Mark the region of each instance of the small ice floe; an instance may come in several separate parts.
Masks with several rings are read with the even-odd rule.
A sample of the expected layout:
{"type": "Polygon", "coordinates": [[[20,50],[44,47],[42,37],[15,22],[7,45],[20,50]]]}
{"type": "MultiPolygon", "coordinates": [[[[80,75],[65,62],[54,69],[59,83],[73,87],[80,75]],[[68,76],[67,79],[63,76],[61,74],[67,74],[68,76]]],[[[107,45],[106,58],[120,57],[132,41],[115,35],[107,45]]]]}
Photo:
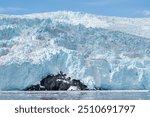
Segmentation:
{"type": "Polygon", "coordinates": [[[68,91],[72,91],[81,90],[76,86],[70,86],[68,90],[68,91]]]}

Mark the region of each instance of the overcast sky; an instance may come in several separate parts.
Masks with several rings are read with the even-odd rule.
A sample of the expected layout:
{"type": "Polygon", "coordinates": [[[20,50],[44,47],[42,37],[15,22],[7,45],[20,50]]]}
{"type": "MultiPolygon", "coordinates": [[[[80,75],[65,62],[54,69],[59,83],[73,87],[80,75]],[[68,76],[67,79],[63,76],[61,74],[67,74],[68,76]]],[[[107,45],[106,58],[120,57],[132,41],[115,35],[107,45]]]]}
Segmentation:
{"type": "Polygon", "coordinates": [[[42,12],[47,12],[64,10],[69,11],[78,11],[82,12],[91,13],[99,15],[112,16],[131,17],[150,17],[150,0],[0,0],[0,14],[26,14],[42,12]]]}

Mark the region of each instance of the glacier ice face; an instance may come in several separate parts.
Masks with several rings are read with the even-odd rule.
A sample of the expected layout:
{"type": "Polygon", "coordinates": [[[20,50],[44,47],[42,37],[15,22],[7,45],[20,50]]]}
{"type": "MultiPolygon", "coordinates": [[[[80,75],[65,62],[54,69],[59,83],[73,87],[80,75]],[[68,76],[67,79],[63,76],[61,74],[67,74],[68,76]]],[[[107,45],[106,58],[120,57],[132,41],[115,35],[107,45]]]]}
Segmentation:
{"type": "Polygon", "coordinates": [[[40,80],[49,73],[55,74],[60,71],[62,71],[73,78],[80,79],[90,88],[115,89],[150,89],[150,25],[150,19],[140,19],[124,18],[112,17],[98,16],[76,12],[57,12],[37,14],[17,16],[13,15],[0,15],[0,90],[20,90],[40,80]]]}

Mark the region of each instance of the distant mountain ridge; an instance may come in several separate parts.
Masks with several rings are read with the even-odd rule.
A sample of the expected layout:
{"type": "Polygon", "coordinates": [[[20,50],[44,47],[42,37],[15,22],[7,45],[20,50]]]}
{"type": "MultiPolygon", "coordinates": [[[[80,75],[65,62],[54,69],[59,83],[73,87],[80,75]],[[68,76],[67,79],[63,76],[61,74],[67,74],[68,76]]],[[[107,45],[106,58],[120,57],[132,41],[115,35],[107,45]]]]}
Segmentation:
{"type": "Polygon", "coordinates": [[[69,24],[76,25],[81,24],[87,27],[100,28],[110,29],[113,30],[125,32],[131,34],[148,38],[150,38],[149,29],[150,31],[150,18],[128,18],[124,17],[106,16],[99,16],[91,14],[79,12],[65,11],[58,11],[56,12],[38,13],[23,15],[0,15],[0,19],[5,18],[12,18],[29,19],[35,18],[40,19],[46,19],[50,18],[54,21],[63,22],[69,24]]]}

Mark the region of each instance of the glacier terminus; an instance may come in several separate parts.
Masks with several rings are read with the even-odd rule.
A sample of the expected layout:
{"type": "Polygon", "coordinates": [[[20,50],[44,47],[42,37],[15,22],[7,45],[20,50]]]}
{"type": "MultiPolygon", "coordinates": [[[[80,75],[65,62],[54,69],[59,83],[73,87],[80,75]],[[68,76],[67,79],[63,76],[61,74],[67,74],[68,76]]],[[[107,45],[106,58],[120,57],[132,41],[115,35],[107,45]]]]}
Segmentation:
{"type": "Polygon", "coordinates": [[[87,85],[89,89],[99,88],[109,90],[150,90],[150,18],[127,18],[104,16],[98,16],[96,15],[78,12],[64,11],[59,11],[57,12],[41,13],[25,15],[0,15],[0,91],[17,90],[21,90],[41,80],[41,79],[49,74],[55,74],[62,71],[72,78],[81,80],[85,84],[87,85]]]}

